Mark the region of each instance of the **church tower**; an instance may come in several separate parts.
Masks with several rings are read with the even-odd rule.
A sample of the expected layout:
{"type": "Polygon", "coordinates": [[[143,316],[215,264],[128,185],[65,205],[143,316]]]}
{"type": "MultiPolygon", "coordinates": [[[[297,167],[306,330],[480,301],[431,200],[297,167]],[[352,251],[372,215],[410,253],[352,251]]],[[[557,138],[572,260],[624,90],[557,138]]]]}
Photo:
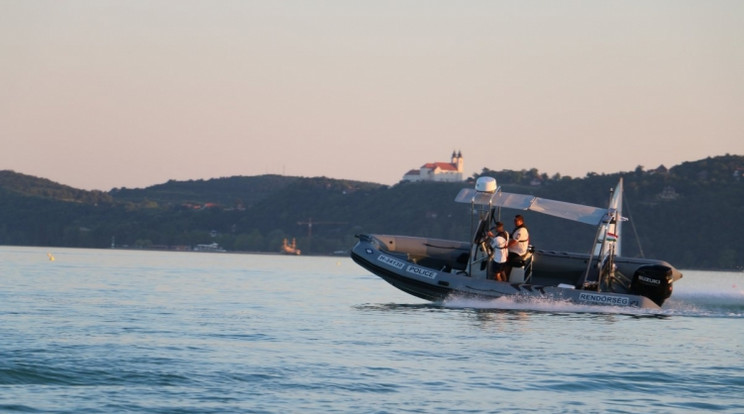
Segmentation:
{"type": "Polygon", "coordinates": [[[456,167],[459,173],[463,173],[464,171],[464,165],[463,158],[460,150],[456,152],[454,150],[452,154],[452,159],[451,161],[452,165],[456,167]]]}

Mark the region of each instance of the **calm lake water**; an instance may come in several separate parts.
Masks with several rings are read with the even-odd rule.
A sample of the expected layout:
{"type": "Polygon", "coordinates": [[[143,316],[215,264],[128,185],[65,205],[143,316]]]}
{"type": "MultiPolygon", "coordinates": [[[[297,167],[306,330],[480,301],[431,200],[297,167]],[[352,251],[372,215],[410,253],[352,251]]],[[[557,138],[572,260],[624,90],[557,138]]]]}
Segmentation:
{"type": "Polygon", "coordinates": [[[48,249],[0,246],[0,412],[265,413],[319,412],[356,413],[484,413],[488,412],[607,413],[744,412],[744,273],[687,271],[661,313],[635,312],[552,303],[517,304],[507,300],[483,301],[455,300],[436,306],[402,293],[346,258],[108,250],[48,249]]]}

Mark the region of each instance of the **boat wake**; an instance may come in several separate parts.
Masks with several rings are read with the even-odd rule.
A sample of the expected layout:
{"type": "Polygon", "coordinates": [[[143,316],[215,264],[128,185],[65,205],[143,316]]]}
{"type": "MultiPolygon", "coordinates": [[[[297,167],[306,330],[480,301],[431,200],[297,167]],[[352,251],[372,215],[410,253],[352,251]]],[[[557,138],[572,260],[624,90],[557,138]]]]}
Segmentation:
{"type": "Polygon", "coordinates": [[[680,283],[676,283],[673,295],[664,304],[664,311],[671,315],[677,315],[707,317],[721,317],[740,318],[744,317],[744,280],[740,272],[691,272],[680,283]]]}
{"type": "Polygon", "coordinates": [[[730,291],[721,291],[711,290],[707,291],[685,292],[676,293],[665,303],[664,310],[671,315],[677,315],[707,317],[725,317],[740,318],[744,317],[744,289],[738,291],[733,289],[730,291]]]}
{"type": "Polygon", "coordinates": [[[662,309],[656,310],[622,307],[599,306],[575,304],[570,302],[547,299],[503,297],[496,299],[478,299],[454,296],[447,299],[441,305],[447,308],[462,308],[530,311],[556,313],[600,313],[621,314],[643,316],[678,316],[699,317],[744,318],[744,289],[738,289],[734,286],[731,290],[724,290],[716,289],[675,292],[664,304],[662,309]]]}
{"type": "Polygon", "coordinates": [[[622,307],[579,304],[566,301],[551,299],[503,297],[495,299],[478,299],[467,297],[463,297],[453,296],[448,298],[442,304],[443,307],[456,309],[467,308],[482,310],[521,311],[526,311],[552,313],[588,313],[621,314],[637,316],[664,316],[664,310],[654,310],[650,309],[622,307]]]}

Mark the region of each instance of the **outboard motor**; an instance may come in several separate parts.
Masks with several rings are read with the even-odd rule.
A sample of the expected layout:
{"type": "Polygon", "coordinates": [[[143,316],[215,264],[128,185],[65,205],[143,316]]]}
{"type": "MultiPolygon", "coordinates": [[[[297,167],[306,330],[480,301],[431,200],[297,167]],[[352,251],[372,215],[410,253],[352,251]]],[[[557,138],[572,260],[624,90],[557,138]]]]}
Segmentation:
{"type": "Polygon", "coordinates": [[[644,266],[637,269],[633,277],[630,290],[634,294],[640,295],[649,298],[658,305],[661,306],[665,300],[671,296],[672,292],[673,271],[670,267],[661,265],[650,265],[644,266]]]}

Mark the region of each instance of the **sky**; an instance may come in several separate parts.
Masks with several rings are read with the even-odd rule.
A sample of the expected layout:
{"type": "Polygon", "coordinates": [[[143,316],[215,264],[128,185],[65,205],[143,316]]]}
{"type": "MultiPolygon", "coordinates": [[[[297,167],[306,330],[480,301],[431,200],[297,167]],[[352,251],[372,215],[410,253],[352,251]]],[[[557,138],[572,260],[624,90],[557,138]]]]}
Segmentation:
{"type": "Polygon", "coordinates": [[[140,188],[173,180],[191,180],[269,174],[346,179],[394,185],[409,170],[430,162],[448,162],[453,150],[462,151],[466,177],[488,169],[538,169],[541,173],[575,177],[676,165],[726,153],[744,155],[744,1],[660,1],[405,0],[335,1],[128,0],[118,1],[0,0],[0,168],[45,178],[80,189],[140,188]]]}

